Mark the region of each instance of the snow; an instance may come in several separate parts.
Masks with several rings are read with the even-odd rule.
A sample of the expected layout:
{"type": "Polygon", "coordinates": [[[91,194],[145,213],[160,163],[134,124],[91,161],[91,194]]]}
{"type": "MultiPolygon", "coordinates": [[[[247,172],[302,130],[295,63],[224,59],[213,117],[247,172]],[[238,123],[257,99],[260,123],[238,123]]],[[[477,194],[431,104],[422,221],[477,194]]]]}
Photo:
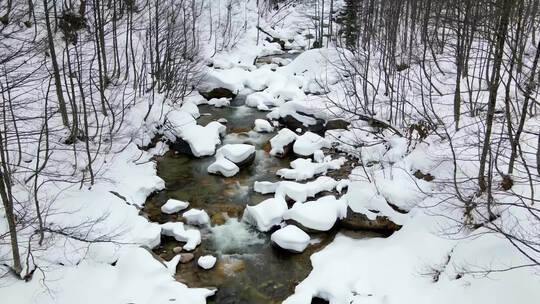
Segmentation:
{"type": "MultiPolygon", "coordinates": [[[[325,148],[330,148],[330,143],[322,137],[314,133],[308,131],[302,135],[297,138],[293,146],[293,150],[295,154],[302,156],[309,156],[313,154],[317,151],[324,147],[325,148]]],[[[318,156],[320,158],[320,152],[318,156]]]]}
{"type": "Polygon", "coordinates": [[[186,100],[177,112],[182,113],[188,113],[195,119],[199,118],[200,117],[200,113],[196,103],[190,100],[186,100]]]}
{"type": "Polygon", "coordinates": [[[226,177],[230,177],[236,175],[240,169],[237,165],[246,160],[255,153],[255,147],[251,145],[245,144],[226,144],[217,150],[216,155],[216,161],[210,165],[206,170],[210,173],[217,174],[221,174],[226,177]]]}
{"type": "Polygon", "coordinates": [[[206,255],[200,257],[197,262],[200,267],[207,270],[213,268],[216,263],[217,259],[217,258],[211,255],[206,255]]]}
{"type": "Polygon", "coordinates": [[[243,144],[227,144],[218,149],[216,154],[216,158],[222,156],[227,159],[236,164],[240,163],[244,161],[248,158],[255,152],[255,148],[253,145],[243,144]]]}
{"type": "Polygon", "coordinates": [[[230,104],[230,98],[227,98],[223,97],[221,98],[215,98],[208,100],[208,104],[216,107],[219,108],[227,106],[231,105],[230,104]]]}
{"type": "Polygon", "coordinates": [[[186,229],[183,222],[168,222],[161,225],[161,233],[164,235],[174,237],[177,241],[186,243],[182,248],[187,251],[191,251],[195,249],[201,242],[201,235],[199,230],[193,229],[186,229]]]}
{"type": "Polygon", "coordinates": [[[189,203],[187,202],[182,201],[173,199],[169,199],[161,208],[161,212],[168,214],[172,214],[180,211],[186,209],[189,205],[189,203]]]}
{"type": "Polygon", "coordinates": [[[277,135],[273,137],[270,141],[271,145],[271,149],[270,154],[274,156],[279,156],[284,154],[284,147],[294,142],[297,138],[297,134],[290,130],[286,128],[284,128],[279,131],[277,135]]]}
{"type": "Polygon", "coordinates": [[[299,223],[303,226],[310,229],[321,231],[326,231],[330,230],[338,219],[345,218],[347,213],[347,206],[344,200],[335,198],[334,196],[328,195],[330,196],[325,196],[315,201],[310,201],[303,203],[297,202],[282,216],[286,220],[293,220],[299,223]]]}
{"type": "Polygon", "coordinates": [[[263,182],[255,182],[253,190],[262,194],[275,193],[275,196],[284,198],[288,197],[297,202],[305,202],[308,197],[313,197],[320,192],[333,190],[339,183],[332,178],[325,176],[321,176],[313,181],[305,183],[304,184],[290,181],[282,181],[274,183],[265,181],[263,182]]]}
{"type": "Polygon", "coordinates": [[[294,252],[302,252],[309,245],[311,240],[309,235],[296,226],[292,225],[288,225],[274,232],[271,236],[271,240],[275,243],[280,247],[284,249],[290,250],[294,252]]]}
{"type": "Polygon", "coordinates": [[[0,289],[3,303],[38,303],[49,304],[94,303],[169,303],[172,299],[186,303],[201,304],[206,303],[206,297],[213,295],[215,291],[199,288],[190,288],[174,279],[167,268],[153,257],[145,248],[125,248],[120,250],[115,266],[90,260],[84,260],[76,265],[60,267],[46,272],[46,278],[41,271],[36,271],[32,280],[0,289]],[[49,291],[54,291],[54,297],[45,292],[40,292],[40,286],[46,282],[49,291]],[[86,285],[82,282],[92,282],[86,285]]]}
{"type": "Polygon", "coordinates": [[[246,206],[243,216],[243,220],[249,223],[254,226],[260,231],[265,232],[269,230],[274,226],[279,224],[282,222],[284,213],[287,211],[288,207],[286,201],[282,198],[271,198],[266,200],[265,200],[254,206],[246,206]]]}
{"type": "Polygon", "coordinates": [[[322,175],[326,174],[328,170],[336,170],[340,168],[346,161],[344,157],[341,157],[333,160],[328,156],[323,163],[313,163],[312,159],[299,158],[291,162],[290,165],[292,169],[285,168],[281,169],[276,172],[277,175],[283,178],[292,180],[301,181],[313,178],[314,176],[322,174],[322,175]]]}
{"type": "Polygon", "coordinates": [[[365,215],[371,220],[375,220],[377,216],[386,216],[395,223],[401,225],[405,222],[408,216],[397,212],[389,206],[385,198],[379,194],[375,185],[375,184],[363,181],[352,181],[349,186],[347,193],[343,197],[347,202],[352,211],[357,213],[361,213],[365,215]],[[375,209],[379,213],[374,213],[375,209]]]}
{"type": "Polygon", "coordinates": [[[186,220],[187,224],[201,226],[205,226],[209,224],[210,220],[210,219],[207,213],[203,210],[193,208],[183,213],[182,217],[186,220]]]}
{"type": "Polygon", "coordinates": [[[266,120],[262,119],[256,119],[254,123],[255,125],[256,126],[252,129],[256,132],[266,133],[270,133],[274,131],[274,127],[266,120]]]}
{"type": "Polygon", "coordinates": [[[172,142],[176,141],[177,137],[181,138],[188,143],[194,156],[201,157],[215,154],[216,146],[221,143],[221,136],[224,136],[226,131],[226,127],[219,123],[214,121],[203,127],[197,124],[191,115],[185,112],[175,111],[171,111],[167,116],[168,127],[164,135],[172,142]]]}
{"type": "Polygon", "coordinates": [[[220,156],[222,157],[217,157],[216,161],[209,165],[207,169],[208,172],[214,174],[220,174],[226,177],[231,177],[237,174],[240,170],[238,166],[234,163],[225,158],[226,157],[220,156]]]}
{"type": "Polygon", "coordinates": [[[313,152],[313,158],[316,163],[320,163],[324,162],[325,155],[324,154],[322,150],[317,150],[313,152]]]}

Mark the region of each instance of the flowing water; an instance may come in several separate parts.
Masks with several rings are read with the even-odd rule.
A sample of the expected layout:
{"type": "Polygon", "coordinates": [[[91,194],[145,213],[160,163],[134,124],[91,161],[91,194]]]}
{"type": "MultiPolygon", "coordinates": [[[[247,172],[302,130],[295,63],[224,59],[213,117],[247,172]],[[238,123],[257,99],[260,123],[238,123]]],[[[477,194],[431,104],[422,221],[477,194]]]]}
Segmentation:
{"type": "MultiPolygon", "coordinates": [[[[191,262],[178,265],[175,278],[191,287],[218,287],[216,295],[208,299],[208,303],[241,303],[260,304],[279,303],[292,293],[299,282],[306,278],[311,270],[310,256],[330,242],[336,234],[337,229],[324,233],[311,233],[313,243],[301,254],[293,254],[272,246],[270,240],[270,233],[261,233],[239,220],[246,205],[253,205],[272,196],[255,193],[252,186],[255,181],[277,181],[276,171],[281,168],[288,167],[291,159],[285,158],[281,159],[269,156],[269,140],[276,133],[264,134],[251,131],[256,118],[265,118],[266,113],[245,106],[243,97],[237,97],[229,107],[217,108],[210,106],[199,106],[202,115],[197,122],[202,125],[221,118],[227,119],[228,132],[222,143],[249,143],[256,146],[256,157],[253,165],[242,169],[236,176],[229,178],[207,174],[207,168],[216,158],[210,157],[198,159],[170,151],[163,156],[157,158],[157,173],[165,182],[165,189],[149,197],[142,212],[152,221],[162,223],[169,221],[182,221],[182,216],[161,214],[160,207],[170,198],[188,201],[191,208],[204,209],[211,217],[211,227],[201,229],[202,243],[194,252],[195,257],[191,262]],[[198,267],[196,261],[199,256],[211,254],[219,259],[214,269],[204,270],[198,267]]],[[[167,261],[174,257],[173,248],[183,244],[172,238],[163,236],[161,245],[153,251],[167,261]]],[[[354,237],[365,237],[370,234],[344,231],[354,237]]]]}

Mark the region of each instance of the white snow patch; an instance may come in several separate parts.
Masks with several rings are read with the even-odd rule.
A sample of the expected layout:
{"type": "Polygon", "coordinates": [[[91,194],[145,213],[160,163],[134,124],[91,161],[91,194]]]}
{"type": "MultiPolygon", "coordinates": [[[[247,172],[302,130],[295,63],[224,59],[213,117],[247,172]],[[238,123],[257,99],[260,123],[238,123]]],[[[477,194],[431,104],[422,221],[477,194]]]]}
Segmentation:
{"type": "Polygon", "coordinates": [[[321,231],[326,231],[330,230],[338,219],[345,218],[347,213],[347,205],[344,200],[334,198],[336,197],[330,195],[321,198],[315,201],[310,201],[303,203],[298,202],[293,205],[291,209],[286,212],[282,217],[286,220],[291,219],[303,225],[304,227],[321,231]]]}
{"type": "Polygon", "coordinates": [[[189,206],[189,202],[182,201],[174,199],[169,199],[161,208],[161,212],[168,214],[172,214],[180,211],[185,209],[189,206]]]}
{"type": "Polygon", "coordinates": [[[193,229],[187,229],[184,227],[184,223],[180,222],[168,222],[161,225],[162,233],[164,235],[174,237],[178,241],[187,243],[182,248],[187,251],[191,251],[195,249],[201,242],[201,235],[199,230],[193,229]]]}
{"type": "MultiPolygon", "coordinates": [[[[327,140],[320,136],[314,133],[308,131],[302,135],[297,138],[293,146],[294,153],[303,156],[309,156],[313,154],[317,151],[324,147],[325,148],[330,148],[330,144],[327,140]]],[[[320,153],[318,157],[320,161],[320,153]]]]}
{"type": "Polygon", "coordinates": [[[207,270],[213,268],[216,263],[217,259],[217,258],[211,255],[206,255],[200,257],[197,262],[200,267],[207,270]]]}
{"type": "Polygon", "coordinates": [[[282,198],[271,198],[266,200],[265,200],[254,206],[246,206],[243,216],[243,220],[257,227],[258,230],[265,232],[271,229],[273,226],[278,225],[282,222],[283,218],[283,214],[287,211],[288,207],[286,201],[282,198]]]}
{"type": "Polygon", "coordinates": [[[262,119],[256,119],[254,123],[255,125],[253,129],[255,132],[259,132],[264,133],[264,132],[269,133],[274,131],[274,127],[266,120],[262,119]]]}
{"type": "Polygon", "coordinates": [[[302,230],[296,226],[292,225],[288,225],[274,232],[271,236],[271,240],[279,246],[279,247],[296,252],[300,252],[304,251],[306,247],[310,244],[310,236],[302,230]]]}
{"type": "Polygon", "coordinates": [[[196,209],[191,209],[185,212],[184,212],[182,216],[186,220],[187,224],[201,226],[205,226],[209,224],[210,220],[208,215],[204,210],[196,209]]]}

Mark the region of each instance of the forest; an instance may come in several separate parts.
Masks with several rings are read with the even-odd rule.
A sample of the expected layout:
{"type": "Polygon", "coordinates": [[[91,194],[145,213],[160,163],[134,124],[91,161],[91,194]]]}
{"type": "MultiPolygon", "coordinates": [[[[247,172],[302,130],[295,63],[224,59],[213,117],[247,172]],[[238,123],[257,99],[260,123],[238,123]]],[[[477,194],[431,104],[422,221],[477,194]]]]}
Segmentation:
{"type": "Polygon", "coordinates": [[[270,303],[298,304],[323,303],[535,303],[540,296],[540,66],[540,0],[0,0],[0,235],[0,299],[6,303],[270,303]]]}

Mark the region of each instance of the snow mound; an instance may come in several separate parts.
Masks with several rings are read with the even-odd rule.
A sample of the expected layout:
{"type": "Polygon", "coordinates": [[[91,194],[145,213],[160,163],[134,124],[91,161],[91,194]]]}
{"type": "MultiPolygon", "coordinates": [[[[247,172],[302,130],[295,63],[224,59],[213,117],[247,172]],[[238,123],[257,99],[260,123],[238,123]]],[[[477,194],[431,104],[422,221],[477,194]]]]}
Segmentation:
{"type": "Polygon", "coordinates": [[[246,99],[246,105],[250,107],[256,108],[261,111],[269,111],[272,106],[272,108],[283,104],[285,101],[281,98],[275,98],[269,93],[265,91],[261,92],[256,92],[249,95],[246,99]]]}
{"type": "Polygon", "coordinates": [[[330,144],[327,140],[320,136],[314,133],[308,131],[302,135],[297,138],[293,146],[294,153],[303,156],[309,156],[313,154],[317,151],[324,147],[325,148],[330,148],[330,144]]]}
{"type": "Polygon", "coordinates": [[[227,144],[217,150],[216,157],[222,156],[227,159],[236,164],[241,163],[247,159],[255,152],[255,148],[253,145],[243,144],[227,144]]]}
{"type": "Polygon", "coordinates": [[[194,119],[196,119],[200,117],[200,113],[198,108],[196,104],[194,102],[187,100],[185,100],[180,109],[181,112],[189,113],[194,119]]]}
{"type": "Polygon", "coordinates": [[[310,229],[321,231],[326,231],[330,230],[338,219],[345,218],[347,214],[347,205],[345,201],[341,199],[337,199],[333,196],[325,196],[315,201],[310,201],[303,203],[298,202],[294,204],[290,210],[286,211],[283,217],[286,220],[293,220],[299,223],[303,226],[310,229]]]}
{"type": "Polygon", "coordinates": [[[183,213],[183,217],[187,222],[187,223],[191,225],[204,226],[208,225],[210,221],[208,214],[203,210],[197,209],[191,209],[183,213]]]}
{"type": "Polygon", "coordinates": [[[313,158],[315,162],[320,163],[324,162],[324,158],[325,158],[324,154],[322,150],[317,150],[313,152],[313,158]]]}
{"type": "Polygon", "coordinates": [[[336,170],[340,168],[345,163],[346,159],[342,157],[332,160],[329,156],[321,163],[315,163],[310,159],[299,158],[291,162],[290,165],[292,169],[284,168],[277,171],[276,174],[281,177],[287,179],[299,181],[310,179],[317,175],[323,174],[322,175],[326,174],[328,170],[336,170]]]}
{"type": "Polygon", "coordinates": [[[211,255],[206,255],[200,257],[197,262],[200,267],[207,270],[213,268],[216,263],[217,259],[217,258],[211,255]]]}
{"type": "Polygon", "coordinates": [[[280,130],[277,135],[270,139],[271,149],[270,154],[273,156],[278,156],[283,155],[285,154],[285,150],[284,150],[286,146],[292,143],[297,139],[298,135],[292,131],[286,128],[280,130]]]}
{"type": "Polygon", "coordinates": [[[348,191],[343,197],[353,212],[365,214],[370,220],[375,220],[377,216],[387,216],[392,221],[397,224],[402,225],[408,216],[397,212],[389,206],[385,198],[379,194],[374,184],[362,181],[354,181],[350,183],[348,191]],[[372,212],[374,211],[378,211],[378,213],[372,212]]]}
{"type": "Polygon", "coordinates": [[[164,235],[174,237],[177,241],[186,243],[182,248],[187,251],[191,251],[195,249],[201,242],[201,235],[199,230],[193,229],[185,229],[184,223],[180,222],[168,222],[161,225],[161,229],[163,230],[160,232],[164,235]]]}
{"type": "Polygon", "coordinates": [[[253,130],[256,132],[261,132],[261,133],[265,132],[269,133],[274,131],[274,127],[266,120],[262,119],[256,119],[254,123],[255,125],[253,130]]]}
{"type": "Polygon", "coordinates": [[[254,187],[254,191],[263,194],[276,193],[275,197],[281,197],[283,198],[288,197],[298,202],[305,202],[308,197],[313,197],[317,194],[324,191],[331,191],[339,185],[341,181],[339,182],[330,177],[325,176],[321,176],[313,181],[304,184],[291,181],[282,181],[273,183],[271,182],[255,182],[254,187]]]}
{"type": "Polygon", "coordinates": [[[215,154],[215,147],[221,143],[221,136],[224,136],[226,132],[226,126],[214,121],[203,127],[204,126],[197,125],[194,119],[189,113],[177,111],[172,111],[167,116],[167,128],[164,134],[169,140],[173,142],[177,141],[177,138],[180,138],[189,144],[190,149],[194,156],[201,157],[215,154]]]}
{"type": "Polygon", "coordinates": [[[212,91],[213,89],[222,88],[227,89],[235,94],[242,90],[244,86],[245,79],[249,76],[249,72],[246,71],[240,68],[233,68],[224,70],[220,69],[209,69],[201,81],[198,87],[199,91],[205,92],[212,91]]]}
{"type": "Polygon", "coordinates": [[[234,163],[230,161],[223,157],[218,157],[215,162],[210,165],[207,169],[208,172],[214,174],[220,174],[226,177],[231,177],[237,174],[240,170],[238,166],[234,163]]]}
{"type": "Polygon", "coordinates": [[[288,225],[274,232],[271,236],[271,240],[275,243],[280,247],[294,252],[303,252],[310,242],[310,236],[302,230],[296,226],[292,225],[288,225]]]}
{"type": "Polygon", "coordinates": [[[210,165],[206,170],[210,173],[217,174],[221,174],[226,177],[230,177],[236,175],[240,170],[239,166],[247,161],[255,152],[255,147],[251,145],[243,144],[227,144],[220,148],[219,148],[216,154],[216,161],[210,165]]]}
{"type": "Polygon", "coordinates": [[[263,194],[267,194],[276,192],[277,187],[279,186],[279,182],[273,183],[274,182],[264,181],[255,181],[254,184],[254,191],[263,194]]]}
{"type": "Polygon", "coordinates": [[[231,105],[230,104],[230,100],[232,99],[223,97],[221,98],[213,98],[209,100],[208,99],[208,104],[219,108],[227,106],[231,105]]]}
{"type": "Polygon", "coordinates": [[[243,216],[243,220],[254,226],[256,226],[259,231],[265,232],[269,230],[274,226],[279,224],[282,222],[284,213],[287,211],[288,207],[286,201],[282,198],[270,198],[254,206],[246,206],[243,216]]]}
{"type": "Polygon", "coordinates": [[[168,214],[172,214],[180,211],[187,208],[190,204],[187,202],[173,199],[169,199],[161,208],[161,212],[168,214]]]}

